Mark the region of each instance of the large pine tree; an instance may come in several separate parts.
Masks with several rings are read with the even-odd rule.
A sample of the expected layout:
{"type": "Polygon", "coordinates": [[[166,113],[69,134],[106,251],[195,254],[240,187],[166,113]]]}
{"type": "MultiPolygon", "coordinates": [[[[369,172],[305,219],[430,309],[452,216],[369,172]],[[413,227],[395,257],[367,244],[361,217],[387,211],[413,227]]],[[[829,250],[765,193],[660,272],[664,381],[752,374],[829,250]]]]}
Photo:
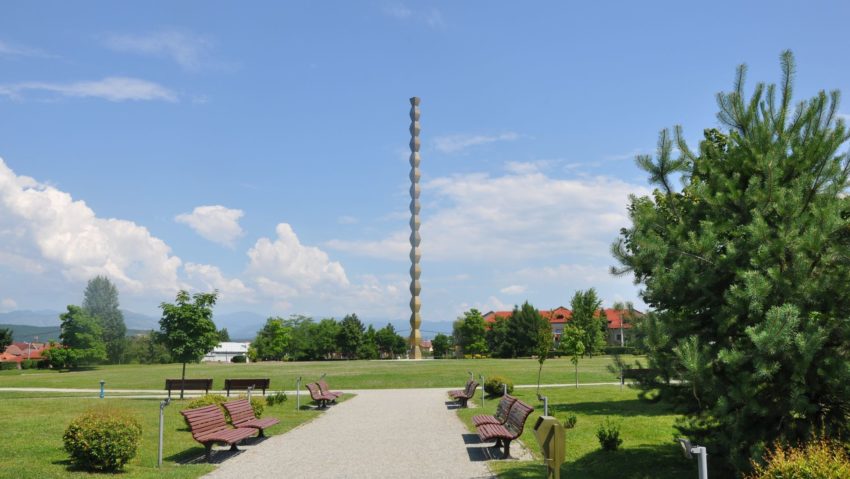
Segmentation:
{"type": "Polygon", "coordinates": [[[96,319],[100,324],[109,362],[114,363],[120,363],[127,345],[126,336],[126,326],[124,321],[123,314],[119,308],[118,295],[117,289],[106,276],[97,276],[88,282],[84,295],[83,308],[88,315],[96,319]]]}
{"type": "Polygon", "coordinates": [[[794,64],[790,51],[781,55],[782,81],[778,86],[758,84],[748,99],[744,91],[745,66],[740,66],[732,92],[718,94],[719,118],[726,130],[706,129],[699,151],[691,152],[677,127],[672,139],[666,130],[660,136],[657,157],[642,156],[637,159],[657,188],[651,197],[632,198],[629,209],[632,225],[624,229],[612,251],[621,263],[620,273],[630,272],[643,287],[642,298],[656,312],[642,322],[650,365],[662,373],[645,384],[645,388],[659,387],[663,397],[681,406],[689,418],[679,425],[682,431],[707,444],[713,454],[740,470],[747,468],[749,459],[760,457],[766,445],[776,440],[806,440],[817,434],[847,439],[850,408],[850,245],[850,202],[848,198],[848,154],[838,152],[850,136],[843,120],[837,114],[839,92],[823,93],[794,105],[792,99],[794,64]],[[681,191],[673,186],[680,175],[685,183],[681,191]],[[680,157],[673,159],[674,140],[680,157]]]}

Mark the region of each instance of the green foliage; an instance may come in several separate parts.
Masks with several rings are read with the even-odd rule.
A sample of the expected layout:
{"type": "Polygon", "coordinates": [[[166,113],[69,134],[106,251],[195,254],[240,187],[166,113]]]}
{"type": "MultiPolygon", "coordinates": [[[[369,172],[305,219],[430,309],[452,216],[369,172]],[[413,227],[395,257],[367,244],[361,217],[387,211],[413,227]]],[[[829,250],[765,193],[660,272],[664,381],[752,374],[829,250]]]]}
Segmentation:
{"type": "Polygon", "coordinates": [[[644,354],[641,350],[631,346],[608,346],[603,349],[603,354],[608,355],[633,355],[644,354]]]}
{"type": "Polygon", "coordinates": [[[604,421],[599,426],[596,434],[599,441],[600,445],[604,451],[616,451],[623,442],[620,436],[620,425],[611,421],[607,416],[604,421]]]}
{"type": "Polygon", "coordinates": [[[38,360],[24,359],[21,362],[21,369],[32,369],[37,367],[38,360]]]}
{"type": "Polygon", "coordinates": [[[345,316],[339,325],[337,340],[337,344],[342,356],[348,359],[355,359],[361,347],[363,340],[363,334],[365,329],[362,323],[354,313],[345,316]]]}
{"type": "Polygon", "coordinates": [[[280,404],[287,401],[288,397],[284,391],[277,392],[271,393],[265,398],[267,406],[273,406],[276,404],[280,404]]]}
{"type": "Polygon", "coordinates": [[[574,428],[577,422],[577,416],[574,414],[570,414],[565,417],[563,424],[566,429],[570,429],[574,428]]]}
{"type": "Polygon", "coordinates": [[[233,363],[246,363],[248,358],[244,355],[237,355],[233,357],[232,356],[231,361],[233,363]]]}
{"type": "Polygon", "coordinates": [[[521,307],[515,306],[507,322],[508,337],[514,357],[525,357],[536,355],[540,358],[545,348],[544,359],[552,345],[551,327],[548,321],[542,317],[536,308],[526,301],[521,307]]]}
{"type": "Polygon", "coordinates": [[[107,359],[105,343],[102,338],[103,334],[98,321],[90,316],[80,307],[73,305],[67,305],[67,312],[60,315],[61,325],[61,331],[60,338],[65,348],[53,348],[46,353],[53,367],[62,368],[76,367],[80,365],[97,363],[107,359]]]}
{"type": "Polygon", "coordinates": [[[591,358],[595,354],[600,354],[603,350],[606,344],[607,320],[601,312],[602,301],[598,297],[594,288],[585,291],[576,291],[571,301],[572,317],[571,324],[583,332],[584,336],[582,340],[584,347],[584,354],[588,354],[591,358]]]}
{"type": "Polygon", "coordinates": [[[218,331],[219,341],[222,342],[230,342],[231,340],[229,333],[227,329],[228,328],[222,328],[222,329],[218,331]]]}
{"type": "Polygon", "coordinates": [[[387,324],[387,326],[377,331],[375,338],[378,349],[382,358],[392,358],[399,355],[403,355],[407,350],[407,342],[404,337],[397,334],[392,324],[387,324]]]}
{"type": "Polygon", "coordinates": [[[315,359],[328,359],[338,351],[337,343],[337,339],[340,333],[340,326],[334,318],[327,318],[321,320],[317,325],[315,329],[315,333],[312,339],[312,343],[315,354],[315,359]]]}
{"type": "Polygon", "coordinates": [[[370,324],[362,336],[362,341],[357,351],[357,358],[360,359],[374,360],[379,358],[379,351],[377,343],[377,333],[372,325],[370,324]]]}
{"type": "Polygon", "coordinates": [[[256,360],[266,361],[271,360],[279,361],[285,359],[292,337],[292,329],[284,325],[284,319],[277,317],[269,317],[264,326],[258,333],[251,346],[255,350],[256,360]]]}
{"type": "Polygon", "coordinates": [[[512,381],[500,375],[494,375],[485,379],[484,386],[484,390],[489,396],[501,397],[504,393],[504,385],[507,385],[507,392],[512,393],[514,389],[514,385],[512,381]]]}
{"type": "Polygon", "coordinates": [[[12,333],[11,329],[7,328],[0,328],[0,352],[4,351],[13,342],[12,333]]]}
{"type": "Polygon", "coordinates": [[[219,335],[212,318],[212,310],[217,298],[217,292],[209,293],[197,293],[190,296],[188,292],[182,290],[177,294],[175,304],[163,302],[159,305],[163,312],[160,322],[161,339],[167,346],[175,360],[184,363],[198,361],[219,343],[219,335]]]}
{"type": "Polygon", "coordinates": [[[148,334],[141,334],[128,338],[127,345],[124,355],[124,361],[130,363],[153,364],[164,364],[171,363],[172,359],[170,354],[157,332],[151,330],[148,334]]]}
{"type": "Polygon", "coordinates": [[[569,355],[575,370],[575,385],[578,389],[578,364],[585,351],[585,340],[587,336],[583,330],[573,324],[568,324],[564,327],[558,347],[560,351],[569,355]]]}
{"type": "Polygon", "coordinates": [[[133,417],[119,410],[105,409],[99,409],[87,412],[73,419],[66,430],[63,437],[64,448],[70,455],[73,463],[87,470],[96,471],[112,472],[122,469],[127,462],[135,456],[140,442],[142,430],[138,421],[133,417]]]}
{"type": "Polygon", "coordinates": [[[797,447],[777,446],[766,454],[764,463],[753,462],[753,473],[747,476],[746,479],[844,479],[850,477],[850,458],[844,445],[840,443],[819,439],[797,447]]]}
{"type": "Polygon", "coordinates": [[[681,432],[701,442],[714,444],[715,457],[722,457],[739,471],[749,469],[751,459],[762,456],[764,445],[780,441],[788,443],[810,440],[818,428],[829,438],[849,437],[850,381],[847,353],[850,348],[850,302],[843,300],[850,292],[850,199],[847,195],[849,155],[837,151],[850,137],[844,121],[837,116],[839,92],[823,93],[797,104],[792,99],[794,65],[791,52],[783,52],[781,85],[757,85],[748,99],[744,92],[745,66],[739,68],[733,92],[718,94],[719,118],[728,130],[705,129],[698,153],[690,151],[678,126],[672,139],[666,130],[660,135],[657,158],[642,156],[637,159],[657,188],[651,197],[632,197],[629,210],[632,226],[625,228],[611,250],[623,267],[615,272],[632,273],[643,288],[642,298],[656,312],[641,320],[650,367],[661,372],[643,383],[646,392],[658,387],[661,397],[679,406],[689,417],[680,424],[681,432]],[[673,190],[673,179],[680,176],[685,183],[681,191],[673,190]],[[677,161],[671,158],[674,140],[681,156],[677,161]]]}
{"type": "Polygon", "coordinates": [[[507,318],[497,316],[486,334],[486,339],[489,350],[494,357],[503,358],[510,358],[516,356],[515,349],[515,345],[511,337],[511,332],[509,327],[507,318]]]}
{"type": "Polygon", "coordinates": [[[0,371],[5,370],[17,370],[18,368],[18,363],[13,361],[2,361],[4,362],[0,362],[0,371]]]}
{"type": "Polygon", "coordinates": [[[451,339],[448,335],[441,333],[437,333],[432,341],[433,354],[435,358],[445,358],[449,354],[451,347],[451,339]]]}
{"type": "Polygon", "coordinates": [[[102,329],[102,337],[105,344],[108,361],[112,363],[120,363],[123,359],[123,355],[127,345],[126,337],[126,327],[122,313],[119,308],[117,289],[106,276],[98,276],[88,281],[84,296],[82,307],[86,313],[98,321],[102,329]]]}
{"type": "Polygon", "coordinates": [[[476,309],[472,309],[464,312],[462,317],[458,317],[453,324],[453,334],[454,344],[459,345],[464,355],[487,354],[486,331],[486,327],[482,314],[476,309]]]}

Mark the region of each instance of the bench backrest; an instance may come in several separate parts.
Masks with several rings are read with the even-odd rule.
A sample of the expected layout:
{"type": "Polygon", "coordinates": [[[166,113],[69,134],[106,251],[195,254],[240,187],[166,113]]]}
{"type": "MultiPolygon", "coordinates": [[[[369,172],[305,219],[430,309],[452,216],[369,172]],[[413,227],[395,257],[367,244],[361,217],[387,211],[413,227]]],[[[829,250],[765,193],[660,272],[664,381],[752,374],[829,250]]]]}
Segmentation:
{"type": "Polygon", "coordinates": [[[236,426],[245,422],[256,419],[253,409],[247,399],[242,399],[226,402],[223,404],[230,415],[232,424],[236,426]]]}
{"type": "Polygon", "coordinates": [[[317,384],[319,388],[322,393],[328,393],[330,392],[330,388],[327,383],[324,379],[320,379],[316,384],[317,384]]]}
{"type": "Polygon", "coordinates": [[[534,408],[520,400],[516,400],[511,407],[507,420],[503,426],[510,431],[513,435],[512,439],[515,439],[521,435],[526,421],[528,417],[534,408]]]}
{"type": "Polygon", "coordinates": [[[212,389],[212,385],[213,379],[187,379],[183,380],[178,378],[179,379],[165,379],[165,389],[170,390],[177,390],[181,389],[181,381],[183,384],[182,390],[208,390],[212,389]]]}
{"type": "Polygon", "coordinates": [[[223,412],[218,405],[211,405],[182,411],[181,412],[189,426],[194,438],[200,442],[203,442],[204,438],[213,433],[221,430],[229,428],[223,412]]]}
{"type": "Polygon", "coordinates": [[[498,403],[494,416],[500,423],[506,422],[510,410],[512,406],[516,400],[518,399],[508,394],[505,394],[498,403]]]}
{"type": "Polygon", "coordinates": [[[314,383],[308,383],[306,386],[310,393],[312,399],[317,400],[321,399],[323,395],[318,385],[314,383]]]}
{"type": "Polygon", "coordinates": [[[474,395],[478,387],[478,383],[474,381],[472,381],[467,384],[467,387],[464,395],[471,399],[474,395]]]}
{"type": "Polygon", "coordinates": [[[252,386],[255,389],[268,389],[270,384],[270,378],[258,378],[254,379],[225,379],[225,390],[238,389],[247,389],[252,386]]]}

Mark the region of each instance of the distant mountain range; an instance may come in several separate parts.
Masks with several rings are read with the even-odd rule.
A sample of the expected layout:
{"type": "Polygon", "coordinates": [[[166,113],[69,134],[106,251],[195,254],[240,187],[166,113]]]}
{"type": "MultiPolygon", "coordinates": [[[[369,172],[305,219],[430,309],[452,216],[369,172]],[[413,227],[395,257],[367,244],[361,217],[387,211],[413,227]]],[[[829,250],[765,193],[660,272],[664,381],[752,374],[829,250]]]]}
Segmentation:
{"type": "MultiPolygon", "coordinates": [[[[11,328],[16,341],[32,341],[36,335],[41,340],[57,340],[59,335],[60,312],[48,310],[19,310],[0,314],[0,328],[11,328]]],[[[227,328],[232,341],[251,341],[266,322],[267,316],[252,312],[239,312],[216,314],[213,318],[218,328],[227,328]]],[[[159,329],[159,318],[130,311],[122,310],[129,335],[137,334],[159,329]]],[[[438,333],[451,334],[452,324],[448,322],[439,322],[423,321],[421,328],[423,338],[431,338],[438,333]]],[[[406,320],[364,320],[365,326],[371,324],[377,329],[383,328],[388,323],[392,324],[398,333],[405,337],[410,331],[410,323],[406,320]]]]}

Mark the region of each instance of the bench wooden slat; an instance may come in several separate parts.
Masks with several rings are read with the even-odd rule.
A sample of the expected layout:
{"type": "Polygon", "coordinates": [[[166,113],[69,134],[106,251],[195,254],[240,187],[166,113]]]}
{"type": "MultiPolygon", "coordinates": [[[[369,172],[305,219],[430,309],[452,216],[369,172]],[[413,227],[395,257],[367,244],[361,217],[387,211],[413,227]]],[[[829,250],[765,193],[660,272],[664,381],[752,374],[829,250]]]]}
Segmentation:
{"type": "Polygon", "coordinates": [[[306,385],[306,386],[311,396],[312,400],[316,402],[320,408],[326,407],[329,401],[334,401],[337,397],[332,395],[322,393],[317,383],[310,383],[306,385]]]}
{"type": "Polygon", "coordinates": [[[204,390],[207,394],[211,388],[212,390],[213,379],[209,378],[204,378],[200,379],[196,378],[192,379],[185,379],[185,380],[177,378],[178,379],[165,379],[165,389],[168,390],[169,398],[171,395],[171,390],[180,390],[182,382],[182,390],[204,390]]]}
{"type": "Polygon", "coordinates": [[[263,395],[265,395],[266,390],[270,388],[270,378],[233,378],[231,379],[225,379],[225,388],[228,398],[231,390],[245,390],[251,387],[262,390],[263,395]]]}
{"type": "Polygon", "coordinates": [[[207,460],[210,460],[212,444],[217,443],[223,443],[231,445],[231,450],[236,450],[236,444],[242,440],[254,434],[257,429],[249,428],[231,428],[227,423],[223,412],[218,405],[211,405],[182,411],[181,412],[189,426],[194,439],[205,446],[207,460]]]}
{"type": "Polygon", "coordinates": [[[279,419],[271,418],[260,419],[255,417],[253,409],[247,399],[242,399],[224,403],[224,406],[230,414],[233,425],[240,428],[246,427],[251,428],[258,429],[260,438],[264,436],[264,429],[279,423],[279,419]]]}
{"type": "Polygon", "coordinates": [[[507,421],[508,415],[512,405],[518,399],[506,393],[499,402],[494,415],[477,415],[472,418],[473,423],[476,427],[485,424],[503,424],[507,421]]]}
{"type": "Polygon", "coordinates": [[[477,426],[477,430],[480,440],[485,441],[496,440],[496,446],[504,445],[504,451],[503,458],[510,458],[510,443],[521,435],[523,431],[525,423],[534,408],[520,400],[515,400],[511,406],[507,419],[504,424],[484,424],[477,426]]]}

